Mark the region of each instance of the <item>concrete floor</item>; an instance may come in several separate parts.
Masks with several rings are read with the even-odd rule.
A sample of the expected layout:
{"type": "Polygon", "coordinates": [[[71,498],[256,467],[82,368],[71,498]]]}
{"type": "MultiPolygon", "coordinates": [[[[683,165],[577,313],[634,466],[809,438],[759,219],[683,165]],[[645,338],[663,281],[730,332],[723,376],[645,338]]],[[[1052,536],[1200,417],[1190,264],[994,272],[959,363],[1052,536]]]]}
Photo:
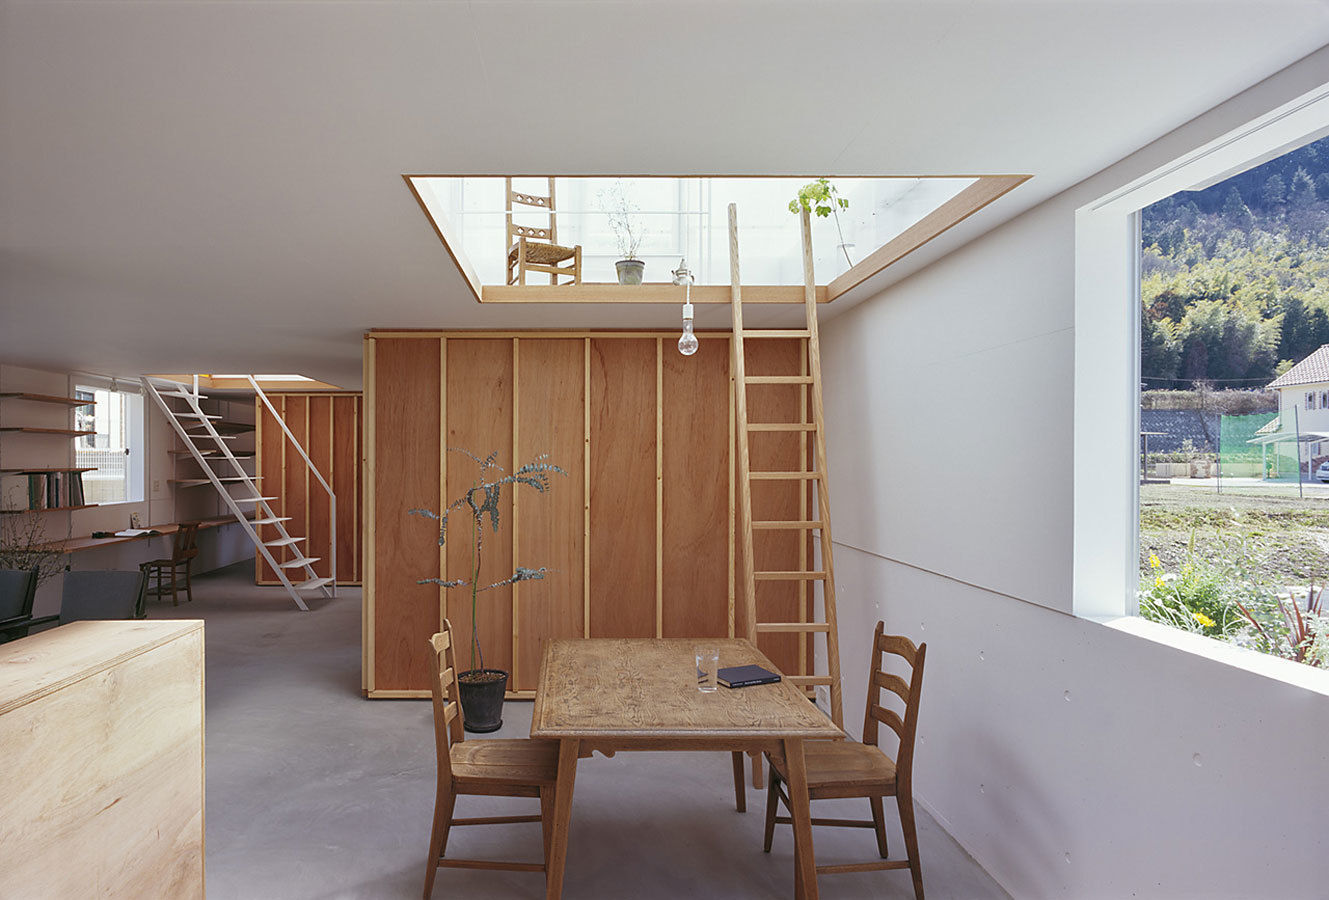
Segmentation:
{"type": "MultiPolygon", "coordinates": [[[[150,618],[203,618],[206,623],[207,878],[209,898],[253,900],[308,898],[407,898],[421,896],[436,783],[430,704],[424,701],[366,701],[360,695],[360,590],[351,588],[301,614],[280,589],[254,587],[248,562],[194,579],[195,602],[177,607],[151,602],[150,618]]],[[[750,789],[746,815],[734,811],[730,762],[726,754],[649,753],[583,760],[578,771],[564,895],[569,898],[779,898],[792,896],[792,841],[787,826],[779,826],[772,854],[761,853],[763,796],[750,789]]],[[[917,810],[925,883],[929,898],[1000,898],[1008,896],[925,811],[917,810]]],[[[539,824],[456,828],[449,842],[450,855],[538,861],[542,846],[539,824]]],[[[433,896],[476,899],[544,897],[542,875],[441,869],[433,896]]],[[[822,898],[912,898],[908,871],[822,876],[822,898]]],[[[817,862],[865,861],[876,856],[871,830],[817,828],[817,862]]],[[[537,812],[535,801],[466,797],[457,804],[462,817],[537,812]]],[[[527,737],[532,704],[510,702],[498,737],[527,737]]],[[[863,801],[823,801],[813,808],[818,815],[860,818],[869,813],[863,801]]],[[[892,851],[903,847],[893,806],[886,801],[892,851]]]]}

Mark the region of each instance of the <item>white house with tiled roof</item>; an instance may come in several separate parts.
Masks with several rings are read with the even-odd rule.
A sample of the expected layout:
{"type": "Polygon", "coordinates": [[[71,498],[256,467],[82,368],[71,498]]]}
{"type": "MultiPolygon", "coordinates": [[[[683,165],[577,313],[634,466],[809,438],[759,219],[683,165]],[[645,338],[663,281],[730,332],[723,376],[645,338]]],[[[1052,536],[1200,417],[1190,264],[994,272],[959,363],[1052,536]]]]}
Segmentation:
{"type": "Polygon", "coordinates": [[[1321,437],[1329,432],[1329,343],[1319,348],[1269,384],[1268,388],[1279,392],[1279,414],[1276,431],[1285,434],[1299,433],[1302,437],[1302,465],[1309,461],[1314,469],[1329,453],[1329,437],[1321,437]]]}

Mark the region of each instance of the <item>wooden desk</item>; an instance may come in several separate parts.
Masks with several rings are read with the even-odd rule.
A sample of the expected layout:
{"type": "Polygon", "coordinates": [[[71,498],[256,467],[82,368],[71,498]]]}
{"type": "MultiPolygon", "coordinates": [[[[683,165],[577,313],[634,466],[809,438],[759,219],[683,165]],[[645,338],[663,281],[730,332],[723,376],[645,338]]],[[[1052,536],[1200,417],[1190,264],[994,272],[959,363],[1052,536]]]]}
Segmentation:
{"type": "Polygon", "coordinates": [[[788,762],[795,849],[795,895],[816,900],[817,891],[803,748],[804,739],[838,739],[844,734],[789,681],[704,694],[697,690],[694,648],[701,644],[718,646],[721,666],[757,664],[775,671],[775,666],[749,642],[741,639],[592,639],[550,641],[545,648],[532,719],[531,738],[560,741],[554,828],[547,865],[547,899],[561,898],[577,759],[593,751],[672,750],[770,751],[783,754],[788,762]]]}
{"type": "MultiPolygon", "coordinates": [[[[103,538],[94,538],[90,536],[73,537],[64,540],[51,542],[48,546],[52,549],[57,549],[65,554],[111,546],[127,542],[148,540],[153,537],[171,535],[179,530],[179,523],[169,523],[148,526],[148,530],[158,533],[133,536],[115,536],[103,538]]],[[[200,530],[216,527],[236,521],[234,516],[227,515],[200,520],[200,530]]]]}

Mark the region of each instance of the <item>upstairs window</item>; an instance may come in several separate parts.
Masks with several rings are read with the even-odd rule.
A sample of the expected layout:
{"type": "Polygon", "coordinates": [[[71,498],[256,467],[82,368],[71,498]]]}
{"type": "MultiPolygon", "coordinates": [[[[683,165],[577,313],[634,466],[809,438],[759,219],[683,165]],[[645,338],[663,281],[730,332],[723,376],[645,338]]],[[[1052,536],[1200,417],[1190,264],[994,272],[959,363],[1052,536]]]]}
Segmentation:
{"type": "Polygon", "coordinates": [[[113,383],[109,386],[77,385],[74,395],[79,399],[94,401],[96,405],[77,407],[77,429],[96,432],[76,439],[75,455],[77,467],[94,469],[83,474],[84,495],[87,503],[106,504],[144,501],[146,454],[143,399],[141,393],[119,390],[113,383]]]}

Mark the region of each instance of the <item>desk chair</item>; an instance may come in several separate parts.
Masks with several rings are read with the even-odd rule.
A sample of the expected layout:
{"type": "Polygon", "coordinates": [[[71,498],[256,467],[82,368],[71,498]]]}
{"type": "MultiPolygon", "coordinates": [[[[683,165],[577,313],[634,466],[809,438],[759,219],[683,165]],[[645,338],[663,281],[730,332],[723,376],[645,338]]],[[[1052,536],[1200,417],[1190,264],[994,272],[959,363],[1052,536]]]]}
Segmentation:
{"type": "Polygon", "coordinates": [[[141,569],[137,571],[93,570],[67,572],[64,577],[60,615],[46,618],[41,621],[57,619],[61,625],[74,621],[93,620],[145,619],[147,573],[141,569]]]}
{"type": "Polygon", "coordinates": [[[172,553],[170,558],[153,560],[139,564],[148,578],[155,575],[157,582],[156,587],[149,590],[149,594],[160,597],[169,593],[172,598],[173,606],[178,606],[179,571],[183,566],[183,587],[188,601],[192,602],[191,568],[193,559],[198,556],[197,541],[197,533],[200,526],[200,522],[185,522],[180,524],[173,537],[172,553]],[[163,584],[167,572],[171,578],[169,584],[163,584]]]}
{"type": "Polygon", "coordinates": [[[32,613],[39,572],[38,567],[28,570],[0,570],[0,642],[21,638],[26,636],[33,622],[32,613]]]}
{"type": "MultiPolygon", "coordinates": [[[[812,818],[812,825],[850,827],[869,827],[875,830],[881,862],[840,865],[818,865],[815,872],[822,874],[908,868],[911,872],[916,900],[923,900],[924,895],[912,799],[912,765],[926,644],[914,645],[907,637],[883,635],[883,623],[879,621],[875,629],[862,744],[849,741],[808,741],[804,744],[808,788],[811,800],[835,798],[868,798],[872,816],[871,821],[812,818]],[[884,796],[896,796],[907,853],[906,860],[889,860],[882,800],[884,796]],[[878,723],[885,723],[898,737],[898,750],[894,761],[878,748],[878,723]],[[909,681],[882,670],[883,652],[901,657],[912,668],[909,681]],[[904,703],[903,717],[880,704],[881,689],[891,691],[904,703]]],[[[790,817],[777,815],[778,801],[789,807],[789,799],[782,785],[789,782],[785,760],[768,755],[770,766],[764,840],[765,853],[771,850],[775,824],[790,824],[790,817]]]]}
{"type": "Polygon", "coordinates": [[[547,861],[552,834],[555,784],[557,779],[558,743],[525,739],[465,739],[455,658],[453,630],[445,618],[442,631],[429,639],[435,658],[431,667],[433,710],[438,768],[436,801],[423,896],[430,898],[438,867],[546,872],[546,864],[444,858],[450,827],[455,826],[541,822],[544,830],[544,857],[547,861]],[[457,819],[453,817],[456,798],[461,794],[540,798],[541,815],[457,819]]]}

